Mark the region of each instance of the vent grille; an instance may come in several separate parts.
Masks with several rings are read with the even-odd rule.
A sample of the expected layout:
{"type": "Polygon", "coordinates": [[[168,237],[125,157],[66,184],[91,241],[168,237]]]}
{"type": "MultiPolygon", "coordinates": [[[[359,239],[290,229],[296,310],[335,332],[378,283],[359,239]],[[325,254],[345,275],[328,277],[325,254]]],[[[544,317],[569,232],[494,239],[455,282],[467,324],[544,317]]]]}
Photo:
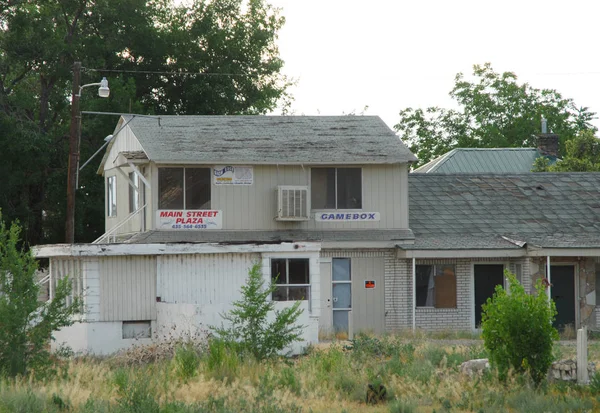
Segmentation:
{"type": "Polygon", "coordinates": [[[279,186],[277,191],[278,195],[278,213],[277,220],[284,221],[304,221],[309,219],[308,202],[308,187],[304,186],[279,186]]]}

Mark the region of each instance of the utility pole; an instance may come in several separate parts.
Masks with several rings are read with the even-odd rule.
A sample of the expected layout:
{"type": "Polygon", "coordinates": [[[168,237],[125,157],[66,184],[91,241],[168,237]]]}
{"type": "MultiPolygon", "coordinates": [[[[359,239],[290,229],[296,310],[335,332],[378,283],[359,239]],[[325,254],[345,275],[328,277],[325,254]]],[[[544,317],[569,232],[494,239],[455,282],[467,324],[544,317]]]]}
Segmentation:
{"type": "Polygon", "coordinates": [[[75,62],[73,66],[73,86],[71,108],[71,117],[69,143],[68,178],[67,191],[67,204],[65,228],[65,242],[70,244],[74,243],[74,228],[75,206],[76,182],[79,153],[79,142],[78,138],[79,118],[80,81],[81,69],[81,62],[75,62]]]}

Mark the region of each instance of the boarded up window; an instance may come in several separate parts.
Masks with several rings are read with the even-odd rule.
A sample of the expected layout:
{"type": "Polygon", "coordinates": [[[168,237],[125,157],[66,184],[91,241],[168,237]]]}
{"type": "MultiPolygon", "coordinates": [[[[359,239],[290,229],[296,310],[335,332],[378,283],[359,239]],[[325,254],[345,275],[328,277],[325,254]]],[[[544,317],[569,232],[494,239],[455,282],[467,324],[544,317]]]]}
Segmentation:
{"type": "Polygon", "coordinates": [[[416,265],[416,301],[417,307],[452,308],[456,308],[457,303],[455,265],[416,265]]]}
{"type": "Polygon", "coordinates": [[[151,338],[151,321],[122,321],[122,339],[132,339],[151,338]]]}

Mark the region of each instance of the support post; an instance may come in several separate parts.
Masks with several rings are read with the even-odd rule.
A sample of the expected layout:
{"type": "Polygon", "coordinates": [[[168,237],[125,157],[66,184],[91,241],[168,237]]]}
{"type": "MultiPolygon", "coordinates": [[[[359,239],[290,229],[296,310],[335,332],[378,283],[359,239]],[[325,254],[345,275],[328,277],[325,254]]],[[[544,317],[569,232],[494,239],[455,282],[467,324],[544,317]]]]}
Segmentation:
{"type": "Polygon", "coordinates": [[[550,302],[551,298],[551,269],[550,264],[551,266],[550,257],[551,256],[547,256],[547,262],[546,266],[547,270],[547,283],[548,281],[547,292],[548,302],[550,302]]]}
{"type": "Polygon", "coordinates": [[[577,330],[577,382],[580,384],[585,384],[589,383],[588,366],[588,356],[587,349],[588,351],[587,340],[587,327],[584,327],[577,330]]]}
{"type": "Polygon", "coordinates": [[[413,334],[416,330],[416,260],[413,256],[412,261],[412,328],[413,334]]]}
{"type": "Polygon", "coordinates": [[[74,228],[75,206],[75,201],[78,159],[79,159],[79,142],[78,138],[79,122],[79,111],[81,62],[75,62],[73,66],[73,83],[71,107],[71,119],[70,124],[69,147],[68,173],[66,213],[65,232],[65,242],[70,244],[74,243],[74,228]]]}

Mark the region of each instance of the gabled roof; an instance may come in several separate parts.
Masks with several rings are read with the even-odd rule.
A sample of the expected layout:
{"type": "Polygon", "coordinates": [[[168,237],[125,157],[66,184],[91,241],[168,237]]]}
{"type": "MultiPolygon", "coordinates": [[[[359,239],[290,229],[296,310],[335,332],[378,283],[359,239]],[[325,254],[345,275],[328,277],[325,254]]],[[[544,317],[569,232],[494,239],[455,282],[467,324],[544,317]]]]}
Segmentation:
{"type": "Polygon", "coordinates": [[[551,248],[600,248],[600,173],[527,173],[523,174],[409,174],[409,225],[415,234],[416,244],[410,248],[441,249],[499,248],[504,245],[508,248],[519,248],[519,242],[525,242],[530,245],[551,248]]]}
{"type": "MultiPolygon", "coordinates": [[[[143,148],[149,160],[159,163],[184,164],[361,164],[375,163],[379,164],[413,162],[417,159],[395,134],[379,117],[373,116],[162,116],[158,118],[136,117],[127,124],[143,148]]],[[[125,122],[131,119],[130,115],[123,115],[125,122]]]]}
{"type": "MultiPolygon", "coordinates": [[[[535,159],[543,156],[537,148],[456,148],[420,167],[414,170],[413,173],[441,173],[445,174],[466,173],[525,173],[531,171],[535,159]]],[[[549,158],[552,164],[555,162],[555,158],[549,158]]]]}

